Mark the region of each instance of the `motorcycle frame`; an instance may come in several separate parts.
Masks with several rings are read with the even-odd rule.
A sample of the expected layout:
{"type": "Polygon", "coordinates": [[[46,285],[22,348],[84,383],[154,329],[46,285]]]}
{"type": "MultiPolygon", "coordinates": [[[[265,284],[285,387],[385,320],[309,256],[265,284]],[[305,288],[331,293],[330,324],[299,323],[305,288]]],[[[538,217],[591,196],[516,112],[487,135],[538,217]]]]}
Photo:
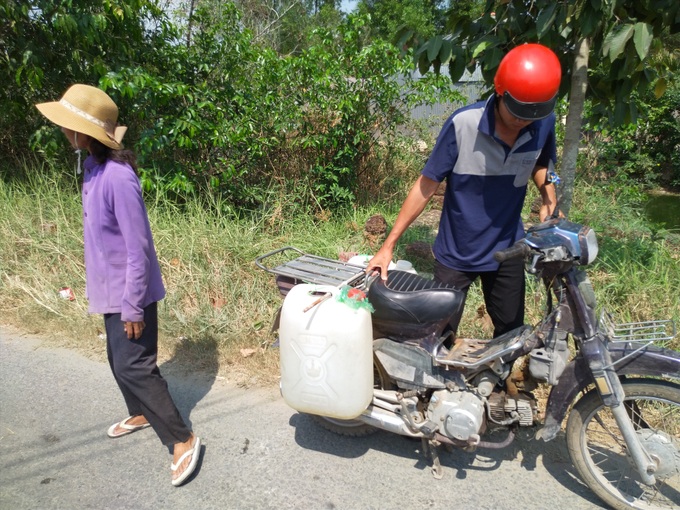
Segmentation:
{"type": "MultiPolygon", "coordinates": [[[[552,387],[547,403],[545,420],[541,435],[544,440],[549,441],[555,437],[567,413],[569,407],[579,394],[591,385],[596,384],[598,373],[613,372],[619,376],[630,376],[634,375],[674,379],[680,379],[680,354],[672,350],[652,345],[641,348],[633,342],[622,343],[609,341],[603,331],[598,330],[594,318],[594,310],[586,304],[586,300],[578,286],[577,269],[572,268],[566,274],[556,277],[562,283],[553,287],[554,294],[560,302],[558,306],[562,307],[562,311],[575,310],[576,316],[570,318],[573,322],[567,330],[574,338],[579,349],[578,355],[567,364],[556,385],[552,387]],[[559,293],[560,285],[568,292],[560,299],[559,293]]],[[[613,392],[604,395],[600,392],[605,404],[611,407],[620,403],[613,392]]]]}
{"type": "MultiPolygon", "coordinates": [[[[544,424],[537,437],[547,442],[555,438],[561,428],[561,424],[566,417],[568,409],[578,396],[594,383],[593,376],[587,362],[582,356],[578,356],[567,365],[561,375],[558,383],[551,388],[546,408],[544,424]]],[[[680,354],[672,350],[650,345],[641,350],[628,345],[617,346],[610,344],[608,348],[613,363],[616,367],[616,373],[619,377],[634,376],[641,376],[680,380],[680,354]]]]}
{"type": "Polygon", "coordinates": [[[559,430],[568,408],[581,392],[594,385],[605,406],[609,407],[627,445],[631,459],[643,482],[651,485],[655,483],[654,473],[657,465],[642,446],[631,421],[622,403],[625,396],[619,377],[627,375],[637,375],[676,378],[680,376],[680,354],[650,345],[644,347],[628,345],[623,347],[611,342],[603,328],[599,327],[594,318],[595,302],[589,303],[579,286],[579,270],[572,267],[566,273],[558,275],[549,286],[558,300],[560,308],[573,313],[571,318],[573,327],[567,330],[573,337],[579,350],[576,358],[569,363],[552,389],[549,396],[544,426],[536,436],[546,441],[553,439],[559,430]]]}
{"type": "MultiPolygon", "coordinates": [[[[494,359],[505,366],[538,347],[555,350],[557,344],[546,344],[546,339],[556,331],[564,337],[570,333],[578,350],[576,356],[565,365],[550,365],[551,372],[546,379],[552,387],[548,399],[543,426],[536,437],[550,442],[556,436],[570,407],[580,394],[594,387],[605,405],[610,408],[625,441],[631,458],[644,483],[653,485],[656,465],[642,446],[622,403],[625,397],[620,378],[641,376],[680,380],[680,353],[651,344],[659,338],[635,335],[623,342],[609,328],[595,320],[595,295],[584,271],[577,266],[579,257],[565,258],[568,253],[548,247],[544,252],[534,241],[528,253],[526,244],[520,251],[513,247],[506,256],[533,256],[526,271],[541,277],[548,292],[548,309],[543,320],[527,335],[516,343],[506,345],[506,351],[494,359]],[[553,296],[557,304],[553,308],[553,296]]],[[[258,257],[255,264],[263,270],[299,281],[346,285],[365,288],[367,283],[362,269],[352,265],[305,254],[291,246],[258,257]],[[263,265],[263,259],[292,250],[299,255],[298,259],[274,268],[263,265]]],[[[410,416],[408,405],[416,405],[411,398],[392,398],[391,392],[374,391],[374,403],[385,409],[370,405],[359,418],[368,424],[408,436],[426,438],[440,435],[429,421],[419,425],[403,418],[410,416]]],[[[474,364],[448,360],[438,355],[446,338],[446,321],[440,321],[423,331],[423,324],[418,325],[420,337],[398,338],[406,332],[394,332],[387,323],[384,338],[408,343],[429,353],[435,365],[458,368],[471,377],[484,368],[486,361],[474,364]]],[[[374,324],[374,340],[381,328],[374,324]]],[[[657,321],[649,324],[657,324],[671,321],[657,321]]]]}

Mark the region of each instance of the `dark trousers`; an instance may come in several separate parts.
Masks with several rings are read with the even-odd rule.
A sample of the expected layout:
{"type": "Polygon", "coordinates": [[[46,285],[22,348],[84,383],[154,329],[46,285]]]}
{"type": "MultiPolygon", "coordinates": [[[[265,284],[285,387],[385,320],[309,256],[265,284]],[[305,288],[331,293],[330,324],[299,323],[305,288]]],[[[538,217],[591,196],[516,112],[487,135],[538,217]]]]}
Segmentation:
{"type": "Polygon", "coordinates": [[[164,445],[171,445],[189,440],[191,432],[183,420],[170,395],[167,384],[161,375],[157,365],[158,333],[157,302],[144,308],[145,327],[139,340],[128,339],[120,314],[105,314],[104,319],[107,338],[107,355],[113,375],[122,393],[130,415],[143,415],[151,425],[164,445]]]}
{"type": "MultiPolygon", "coordinates": [[[[509,260],[501,264],[497,271],[483,272],[462,272],[447,267],[435,260],[434,277],[435,281],[451,284],[467,293],[470,286],[476,279],[480,278],[487,311],[494,325],[494,338],[523,325],[524,319],[525,291],[524,263],[522,258],[509,260]]],[[[453,331],[457,331],[462,315],[462,308],[460,314],[452,319],[451,324],[453,331]]]]}

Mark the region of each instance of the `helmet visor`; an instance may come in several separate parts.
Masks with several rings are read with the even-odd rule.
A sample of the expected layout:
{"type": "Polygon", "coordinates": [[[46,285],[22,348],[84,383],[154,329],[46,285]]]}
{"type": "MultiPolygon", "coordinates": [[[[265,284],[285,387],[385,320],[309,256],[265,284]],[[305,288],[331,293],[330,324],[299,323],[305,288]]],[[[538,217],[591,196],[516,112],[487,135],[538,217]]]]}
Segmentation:
{"type": "Polygon", "coordinates": [[[557,99],[557,94],[550,100],[544,102],[532,103],[527,103],[516,100],[506,91],[503,95],[504,102],[509,112],[515,117],[524,120],[539,120],[548,117],[553,110],[557,99]]]}

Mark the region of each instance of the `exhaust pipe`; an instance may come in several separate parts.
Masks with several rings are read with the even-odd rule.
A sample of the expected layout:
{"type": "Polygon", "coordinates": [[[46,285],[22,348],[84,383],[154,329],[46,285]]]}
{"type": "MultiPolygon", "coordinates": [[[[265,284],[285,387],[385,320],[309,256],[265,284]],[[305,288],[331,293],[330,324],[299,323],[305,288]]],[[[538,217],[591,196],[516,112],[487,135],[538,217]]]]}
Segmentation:
{"type": "Polygon", "coordinates": [[[376,428],[401,435],[416,438],[421,438],[425,436],[420,432],[413,432],[399,415],[393,413],[371,405],[356,419],[376,428]]]}

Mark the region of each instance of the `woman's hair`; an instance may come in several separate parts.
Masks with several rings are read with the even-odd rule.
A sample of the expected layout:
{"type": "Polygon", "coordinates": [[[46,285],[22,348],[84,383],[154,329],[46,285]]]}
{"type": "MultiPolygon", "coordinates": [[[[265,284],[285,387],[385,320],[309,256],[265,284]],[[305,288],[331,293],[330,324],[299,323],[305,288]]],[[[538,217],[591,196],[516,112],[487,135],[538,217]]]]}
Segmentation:
{"type": "Polygon", "coordinates": [[[104,164],[107,160],[111,160],[129,164],[136,173],[137,170],[136,154],[133,151],[121,149],[122,150],[115,150],[106,146],[94,138],[91,138],[91,142],[89,148],[89,152],[99,164],[104,164]]]}

